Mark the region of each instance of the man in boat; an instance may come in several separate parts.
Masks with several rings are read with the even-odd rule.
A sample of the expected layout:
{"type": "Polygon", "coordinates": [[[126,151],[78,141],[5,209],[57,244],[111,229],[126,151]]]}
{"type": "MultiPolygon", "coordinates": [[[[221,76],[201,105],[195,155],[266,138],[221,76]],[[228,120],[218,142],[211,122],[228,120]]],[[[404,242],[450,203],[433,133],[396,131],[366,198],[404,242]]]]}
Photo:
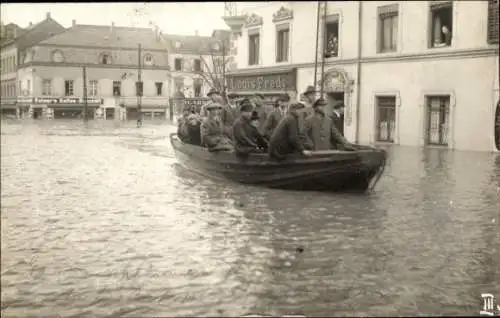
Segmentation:
{"type": "Polygon", "coordinates": [[[310,156],[311,152],[305,149],[303,143],[303,138],[301,138],[301,122],[302,120],[300,111],[304,110],[304,105],[301,103],[295,103],[290,105],[288,113],[279,123],[272,135],[269,144],[269,153],[270,157],[280,160],[285,159],[288,154],[296,153],[300,153],[305,156],[310,156]]]}
{"type": "Polygon", "coordinates": [[[344,136],[344,112],[345,106],[343,102],[344,101],[340,101],[336,100],[332,95],[327,94],[327,98],[330,109],[332,109],[331,116],[334,123],[337,129],[342,136],[344,136]]]}
{"type": "Polygon", "coordinates": [[[309,114],[313,113],[312,107],[315,101],[316,101],[316,97],[317,91],[314,86],[311,85],[310,84],[302,94],[303,98],[301,100],[305,107],[305,111],[309,114]]]}
{"type": "Polygon", "coordinates": [[[257,93],[252,97],[252,101],[254,105],[254,110],[257,111],[258,115],[259,115],[260,127],[264,127],[265,122],[267,118],[267,110],[265,105],[264,104],[265,99],[263,95],[259,93],[257,93]]]}
{"type": "Polygon", "coordinates": [[[233,132],[234,146],[236,154],[241,156],[245,156],[251,153],[256,153],[263,152],[267,147],[267,143],[258,130],[258,115],[256,111],[253,111],[253,106],[248,99],[244,99],[240,105],[240,114],[233,126],[233,132]]]}
{"type": "Polygon", "coordinates": [[[233,149],[232,142],[230,136],[227,131],[223,127],[220,114],[222,107],[220,104],[213,103],[206,106],[207,117],[203,118],[200,126],[200,130],[201,144],[209,149],[209,151],[220,151],[231,150],[233,149]]]}
{"type": "Polygon", "coordinates": [[[206,117],[207,115],[206,106],[212,103],[215,103],[218,99],[219,101],[221,100],[217,98],[220,97],[221,97],[220,92],[213,88],[211,88],[207,94],[207,97],[210,99],[206,104],[202,105],[201,109],[200,110],[200,114],[202,117],[206,117]]]}
{"type": "Polygon", "coordinates": [[[286,111],[288,104],[290,100],[290,96],[286,93],[276,99],[274,106],[274,110],[269,114],[262,130],[263,134],[269,139],[280,121],[286,115],[286,111]]]}
{"type": "Polygon", "coordinates": [[[236,115],[235,118],[238,117],[238,104],[236,100],[238,96],[238,95],[234,93],[230,93],[227,95],[228,99],[228,106],[233,110],[233,114],[236,115]]]}
{"type": "Polygon", "coordinates": [[[187,143],[189,139],[188,130],[188,117],[190,114],[189,108],[185,107],[182,114],[178,119],[178,121],[177,134],[180,140],[186,143],[187,143]]]}
{"type": "Polygon", "coordinates": [[[331,117],[325,113],[325,107],[328,105],[324,99],[320,98],[313,105],[314,113],[307,117],[304,124],[304,128],[305,148],[313,150],[328,150],[332,149],[355,150],[355,149],[340,133],[335,126],[331,117]]]}
{"type": "Polygon", "coordinates": [[[195,112],[194,107],[190,108],[186,107],[183,112],[182,116],[179,120],[177,133],[180,139],[185,143],[200,146],[201,144],[200,130],[201,120],[200,116],[195,112]]]}

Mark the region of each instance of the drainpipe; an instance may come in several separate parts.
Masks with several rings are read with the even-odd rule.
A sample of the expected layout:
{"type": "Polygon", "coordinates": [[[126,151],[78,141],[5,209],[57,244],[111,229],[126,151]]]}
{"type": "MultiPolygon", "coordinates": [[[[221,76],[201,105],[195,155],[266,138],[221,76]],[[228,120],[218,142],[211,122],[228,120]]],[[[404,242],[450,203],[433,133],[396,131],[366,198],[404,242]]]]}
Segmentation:
{"type": "Polygon", "coordinates": [[[356,144],[359,142],[360,114],[360,108],[361,102],[360,104],[361,90],[361,67],[362,45],[362,34],[363,36],[362,29],[363,26],[362,21],[362,10],[363,2],[359,0],[358,5],[358,38],[357,49],[358,47],[357,61],[356,96],[356,119],[355,140],[356,144]]]}

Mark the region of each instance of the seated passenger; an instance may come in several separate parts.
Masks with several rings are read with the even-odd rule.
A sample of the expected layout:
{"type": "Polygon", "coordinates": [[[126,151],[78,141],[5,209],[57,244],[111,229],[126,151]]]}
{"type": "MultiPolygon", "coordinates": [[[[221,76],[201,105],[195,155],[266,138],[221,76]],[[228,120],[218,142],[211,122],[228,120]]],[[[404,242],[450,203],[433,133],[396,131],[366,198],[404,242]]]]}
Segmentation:
{"type": "Polygon", "coordinates": [[[290,99],[287,93],[277,98],[274,105],[274,109],[269,115],[263,127],[262,126],[262,131],[265,137],[269,139],[280,121],[285,116],[286,112],[287,105],[290,99]]]}
{"type": "Polygon", "coordinates": [[[199,114],[192,112],[187,118],[187,131],[189,138],[189,139],[188,143],[193,145],[200,146],[201,144],[201,133],[200,129],[201,123],[201,118],[199,114]]]}
{"type": "Polygon", "coordinates": [[[202,146],[206,146],[210,151],[219,151],[232,150],[233,148],[232,143],[230,138],[224,131],[220,116],[220,112],[223,106],[213,103],[206,106],[207,117],[203,118],[200,128],[200,134],[202,146]]]}
{"type": "Polygon", "coordinates": [[[252,112],[253,107],[251,103],[247,98],[240,103],[240,114],[233,126],[233,135],[235,151],[237,155],[244,156],[250,153],[263,152],[266,147],[267,149],[267,144],[258,130],[258,116],[256,112],[252,112]]]}
{"type": "Polygon", "coordinates": [[[188,132],[188,128],[187,119],[190,114],[190,112],[186,109],[185,108],[182,114],[178,119],[177,135],[182,142],[187,143],[189,138],[188,132]]]}
{"type": "Polygon", "coordinates": [[[305,156],[310,156],[312,152],[305,150],[300,133],[300,112],[304,107],[304,105],[300,103],[295,103],[290,106],[287,114],[279,123],[272,135],[269,145],[269,153],[270,157],[280,160],[285,159],[288,154],[296,153],[300,153],[305,156]]]}
{"type": "Polygon", "coordinates": [[[232,132],[232,127],[234,123],[235,119],[233,110],[231,108],[225,101],[222,96],[216,95],[212,98],[214,99],[216,104],[218,104],[222,107],[220,117],[221,115],[221,120],[224,130],[228,136],[231,136],[232,132]]]}
{"type": "Polygon", "coordinates": [[[313,107],[314,112],[305,119],[304,128],[305,145],[307,149],[318,150],[342,149],[349,150],[356,150],[340,133],[337,129],[331,117],[325,114],[325,107],[327,104],[324,99],[320,98],[314,102],[313,107]]]}

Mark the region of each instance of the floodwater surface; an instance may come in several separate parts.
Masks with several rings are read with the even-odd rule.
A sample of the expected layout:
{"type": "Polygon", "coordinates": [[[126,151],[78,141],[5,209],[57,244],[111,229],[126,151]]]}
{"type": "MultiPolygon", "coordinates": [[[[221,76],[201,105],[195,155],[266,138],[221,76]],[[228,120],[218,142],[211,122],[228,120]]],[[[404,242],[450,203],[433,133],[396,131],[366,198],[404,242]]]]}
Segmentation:
{"type": "Polygon", "coordinates": [[[492,293],[500,301],[500,155],[405,147],[390,147],[388,166],[374,193],[363,195],[330,194],[273,190],[209,180],[179,166],[167,137],[176,127],[164,123],[146,123],[139,129],[133,124],[91,121],[86,128],[80,121],[4,121],[1,127],[1,316],[152,316],[230,316],[252,314],[268,315],[351,316],[478,315],[483,306],[481,293],[492,293]]]}

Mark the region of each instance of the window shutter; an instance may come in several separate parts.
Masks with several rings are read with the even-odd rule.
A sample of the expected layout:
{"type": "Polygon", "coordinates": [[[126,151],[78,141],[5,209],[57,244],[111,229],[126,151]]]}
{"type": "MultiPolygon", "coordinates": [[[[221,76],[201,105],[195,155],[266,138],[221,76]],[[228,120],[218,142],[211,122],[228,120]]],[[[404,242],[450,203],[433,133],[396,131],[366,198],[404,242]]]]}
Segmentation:
{"type": "Polygon", "coordinates": [[[487,42],[491,44],[495,43],[499,43],[499,35],[500,37],[499,28],[499,0],[489,0],[488,3],[487,34],[487,42]]]}

